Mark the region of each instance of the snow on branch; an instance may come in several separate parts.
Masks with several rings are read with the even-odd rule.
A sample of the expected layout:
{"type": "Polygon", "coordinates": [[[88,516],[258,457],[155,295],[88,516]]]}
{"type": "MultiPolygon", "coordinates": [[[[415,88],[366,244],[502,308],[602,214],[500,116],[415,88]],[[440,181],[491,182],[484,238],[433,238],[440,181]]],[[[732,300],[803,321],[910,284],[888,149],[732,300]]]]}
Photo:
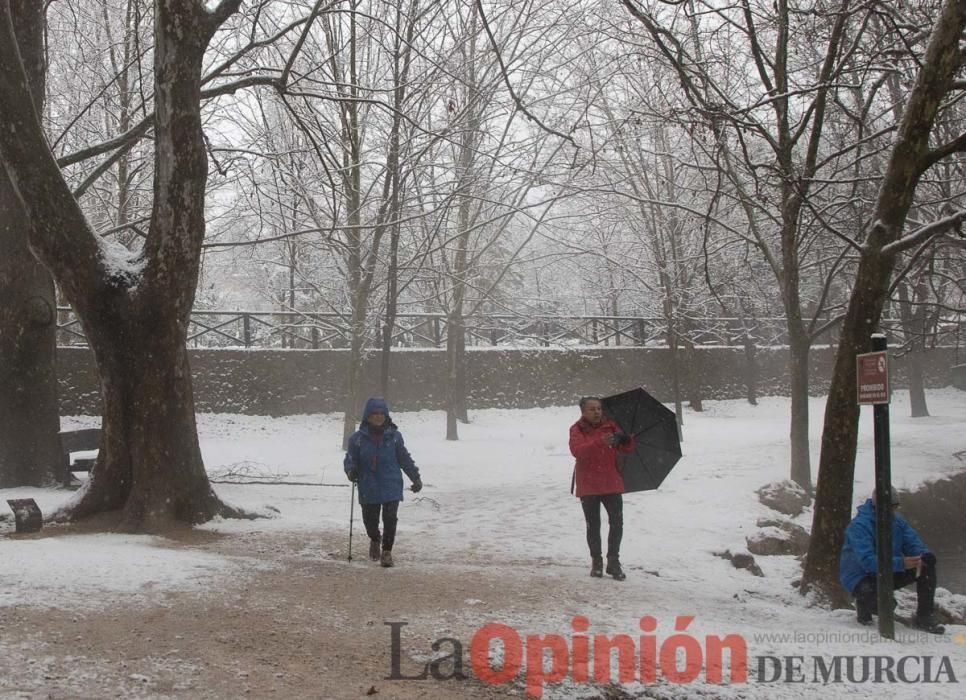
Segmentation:
{"type": "Polygon", "coordinates": [[[894,255],[926,241],[935,236],[954,228],[958,231],[963,221],[966,221],[966,210],[960,210],[948,216],[930,223],[919,228],[908,235],[882,247],[880,251],[883,255],[894,255]]]}
{"type": "Polygon", "coordinates": [[[145,262],[140,251],[132,251],[119,243],[108,238],[97,235],[96,239],[100,252],[101,260],[105,273],[115,286],[126,288],[136,287],[144,268],[145,262]]]}

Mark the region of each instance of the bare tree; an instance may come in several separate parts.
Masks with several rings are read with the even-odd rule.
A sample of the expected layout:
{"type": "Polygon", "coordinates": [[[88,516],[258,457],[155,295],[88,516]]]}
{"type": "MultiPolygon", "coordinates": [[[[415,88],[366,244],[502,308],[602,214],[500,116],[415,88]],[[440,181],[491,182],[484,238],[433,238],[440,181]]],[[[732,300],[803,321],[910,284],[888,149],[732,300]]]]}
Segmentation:
{"type": "Polygon", "coordinates": [[[932,28],[925,51],[916,61],[919,67],[916,80],[906,99],[894,144],[879,187],[875,209],[869,221],[836,356],[825,414],[815,510],[802,587],[803,592],[813,592],[836,604],[845,604],[845,594],[837,583],[838,558],[851,509],[859,409],[855,402],[855,354],[870,350],[870,335],[877,329],[899,253],[958,226],[966,217],[966,211],[959,210],[907,233],[906,224],[919,181],[928,170],[948,156],[966,150],[966,133],[931,147],[930,139],[944,103],[951,94],[956,99],[962,87],[954,81],[961,68],[961,43],[966,25],[966,0],[945,0],[932,28]]]}
{"type": "Polygon", "coordinates": [[[238,514],[220,502],[208,483],[198,443],[190,372],[185,345],[188,320],[194,298],[205,225],[204,196],[208,166],[201,124],[201,74],[205,51],[217,30],[239,6],[241,0],[224,0],[210,8],[191,0],[160,0],[156,3],[154,45],[155,99],[155,174],[152,216],[142,252],[133,260],[105,247],[81,211],[50,151],[29,93],[12,21],[9,0],[1,0],[0,13],[0,159],[30,220],[29,244],[48,267],[80,317],[97,361],[104,405],[102,449],[88,486],[67,514],[75,519],[107,511],[122,511],[121,528],[129,530],[157,530],[172,522],[199,523],[217,514],[238,514]]]}
{"type": "Polygon", "coordinates": [[[386,236],[395,237],[406,173],[416,162],[402,163],[402,131],[410,91],[411,41],[417,25],[428,20],[418,1],[392,7],[380,2],[364,3],[354,0],[343,10],[325,13],[320,19],[321,30],[310,48],[318,69],[307,71],[288,104],[292,116],[311,143],[321,183],[306,199],[309,213],[319,229],[339,232],[327,240],[341,261],[344,301],[340,308],[349,318],[349,346],[344,415],[344,443],[357,424],[361,397],[365,354],[370,335],[371,312],[379,305],[377,291],[382,283],[383,245],[386,236]]]}
{"type": "Polygon", "coordinates": [[[697,0],[674,3],[642,3],[624,0],[623,4],[642,25],[662,60],[674,69],[685,95],[688,112],[698,127],[714,134],[712,161],[725,175],[748,222],[748,238],[765,258],[779,286],[787,323],[792,409],[790,429],[792,479],[808,490],[812,490],[808,435],[809,349],[824,327],[820,315],[828,290],[820,288],[811,300],[805,293],[802,276],[808,268],[806,256],[821,228],[804,224],[815,184],[829,164],[823,154],[827,122],[837,107],[834,100],[840,78],[852,68],[850,57],[861,41],[865,25],[860,18],[872,11],[870,7],[854,8],[852,0],[845,0],[800,12],[794,2],[767,3],[744,0],[728,7],[697,0]],[[715,43],[704,40],[715,35],[715,43]]]}
{"type": "Polygon", "coordinates": [[[479,2],[459,3],[449,22],[456,65],[452,87],[445,105],[446,116],[456,134],[439,159],[448,165],[443,177],[450,187],[435,181],[435,171],[427,180],[430,190],[451,192],[447,205],[438,207],[438,228],[445,232],[432,267],[440,273],[433,282],[435,301],[447,315],[446,438],[458,440],[458,422],[468,422],[467,401],[468,387],[466,355],[467,318],[485,305],[495,306],[501,285],[506,286],[527,245],[546,223],[560,195],[554,190],[564,142],[543,126],[553,114],[552,107],[528,108],[523,104],[540,96],[546,104],[566,100],[566,69],[558,73],[553,62],[564,60],[552,43],[558,29],[555,21],[567,12],[532,4],[496,8],[488,20],[479,2]],[[522,77],[511,76],[506,65],[520,66],[522,77]]]}

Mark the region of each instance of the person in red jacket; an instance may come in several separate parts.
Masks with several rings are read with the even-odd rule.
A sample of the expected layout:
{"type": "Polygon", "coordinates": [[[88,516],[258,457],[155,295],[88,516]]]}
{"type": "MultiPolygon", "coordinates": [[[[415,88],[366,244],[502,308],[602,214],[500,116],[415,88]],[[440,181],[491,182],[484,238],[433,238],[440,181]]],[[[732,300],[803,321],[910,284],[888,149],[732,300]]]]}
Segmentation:
{"type": "Polygon", "coordinates": [[[634,446],[633,437],[623,433],[615,422],[604,416],[600,397],[584,397],[580,401],[581,418],[570,427],[569,448],[576,459],[575,470],[575,495],[580,499],[586,522],[586,536],[592,559],[591,576],[602,577],[604,573],[600,531],[600,506],[603,505],[608,515],[609,528],[606,572],[616,580],[624,580],[626,576],[621,567],[619,556],[623,525],[622,508],[623,479],[617,464],[617,454],[631,452],[634,446]]]}

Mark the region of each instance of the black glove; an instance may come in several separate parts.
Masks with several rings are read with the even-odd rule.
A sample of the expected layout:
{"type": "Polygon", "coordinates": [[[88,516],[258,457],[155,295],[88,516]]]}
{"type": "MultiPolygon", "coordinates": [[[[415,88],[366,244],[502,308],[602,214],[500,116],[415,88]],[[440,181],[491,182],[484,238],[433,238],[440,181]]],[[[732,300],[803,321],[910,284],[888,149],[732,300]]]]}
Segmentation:
{"type": "Polygon", "coordinates": [[[629,436],[625,434],[621,433],[615,433],[611,435],[608,441],[609,445],[615,448],[621,445],[627,444],[630,440],[629,436]]]}
{"type": "Polygon", "coordinates": [[[417,478],[412,484],[411,489],[413,493],[418,493],[422,490],[423,486],[421,480],[417,478]]]}
{"type": "Polygon", "coordinates": [[[347,472],[347,477],[350,482],[356,483],[358,479],[358,475],[357,471],[353,469],[347,472]]]}

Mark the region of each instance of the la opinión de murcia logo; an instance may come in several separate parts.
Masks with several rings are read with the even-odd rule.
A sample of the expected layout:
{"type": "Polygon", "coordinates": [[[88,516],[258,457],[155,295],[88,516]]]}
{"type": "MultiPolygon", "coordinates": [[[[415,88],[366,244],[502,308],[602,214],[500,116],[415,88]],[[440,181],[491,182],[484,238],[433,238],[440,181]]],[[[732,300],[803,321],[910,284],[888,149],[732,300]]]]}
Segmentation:
{"type": "Polygon", "coordinates": [[[903,683],[907,684],[958,683],[949,656],[903,656],[898,658],[882,655],[839,655],[827,657],[819,656],[765,656],[757,656],[757,683],[850,683],[854,684],[871,683],[903,683]]]}
{"type": "MultiPolygon", "coordinates": [[[[416,672],[402,669],[402,631],[408,621],[386,622],[391,630],[390,673],[385,680],[404,681],[464,681],[470,673],[485,684],[500,685],[524,681],[527,697],[541,698],[546,684],[568,681],[574,684],[640,683],[651,684],[660,681],[676,684],[689,684],[701,681],[712,684],[740,684],[749,683],[749,660],[746,639],[738,634],[696,636],[685,633],[696,616],[682,615],[675,618],[674,633],[660,641],[655,634],[659,621],[650,614],[639,619],[640,634],[589,634],[590,619],[579,615],[572,618],[570,634],[523,635],[510,625],[496,622],[484,625],[475,632],[469,644],[469,670],[465,665],[463,642],[451,636],[431,642],[433,657],[416,672]]],[[[753,683],[958,683],[949,657],[913,656],[765,656],[755,657],[753,683]]]]}
{"type": "MultiPolygon", "coordinates": [[[[685,632],[695,616],[677,616],[675,623],[675,633],[659,643],[653,632],[658,628],[657,618],[650,616],[640,617],[639,625],[643,634],[635,636],[626,634],[587,634],[591,624],[587,617],[577,616],[571,620],[572,633],[569,638],[559,634],[522,635],[509,625],[498,623],[487,623],[473,634],[469,649],[470,668],[475,677],[488,684],[499,685],[514,682],[522,673],[528,697],[541,698],[545,684],[569,680],[576,684],[621,682],[655,683],[660,677],[677,684],[693,683],[702,676],[709,683],[724,683],[725,655],[727,651],[730,683],[745,683],[748,677],[747,646],[742,635],[706,636],[703,641],[685,632]],[[616,654],[616,680],[612,676],[612,657],[616,654]]],[[[408,622],[386,622],[391,629],[391,671],[386,680],[465,680],[463,645],[459,640],[449,637],[437,640],[430,646],[434,653],[448,652],[425,664],[419,673],[404,676],[401,667],[401,630],[408,622]]]]}

